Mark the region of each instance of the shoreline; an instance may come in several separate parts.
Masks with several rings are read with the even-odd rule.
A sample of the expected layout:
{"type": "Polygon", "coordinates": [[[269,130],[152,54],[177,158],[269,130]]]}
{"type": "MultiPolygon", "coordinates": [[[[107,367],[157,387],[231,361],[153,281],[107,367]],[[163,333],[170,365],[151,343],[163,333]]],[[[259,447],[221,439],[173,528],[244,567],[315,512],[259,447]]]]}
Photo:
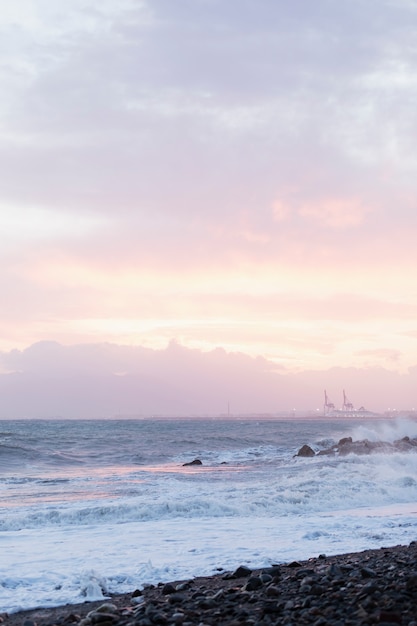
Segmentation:
{"type": "Polygon", "coordinates": [[[409,544],[330,556],[322,555],[302,561],[280,564],[253,571],[244,566],[234,572],[220,571],[215,575],[147,586],[142,590],[134,589],[129,593],[112,595],[107,599],[70,604],[51,608],[39,608],[8,614],[0,613],[0,625],[5,626],[50,626],[54,625],[149,626],[156,624],[190,626],[231,625],[313,624],[317,626],[359,624],[400,624],[406,626],[417,626],[417,540],[409,544]]]}

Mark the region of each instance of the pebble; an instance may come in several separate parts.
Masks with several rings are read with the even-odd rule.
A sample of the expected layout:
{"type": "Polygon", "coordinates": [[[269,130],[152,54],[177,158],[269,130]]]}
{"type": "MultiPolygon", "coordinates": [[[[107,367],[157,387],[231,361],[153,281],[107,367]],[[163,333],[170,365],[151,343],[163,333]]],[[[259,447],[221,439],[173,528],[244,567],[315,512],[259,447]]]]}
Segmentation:
{"type": "Polygon", "coordinates": [[[147,586],[141,591],[133,591],[130,597],[123,596],[124,604],[119,606],[120,599],[117,595],[110,601],[88,608],[88,603],[70,609],[61,606],[59,619],[51,617],[53,610],[34,611],[3,617],[3,626],[153,626],[273,626],[277,625],[354,626],[376,625],[381,626],[417,626],[417,542],[389,549],[372,550],[362,553],[312,559],[256,570],[243,566],[230,573],[220,573],[212,577],[147,586]]]}

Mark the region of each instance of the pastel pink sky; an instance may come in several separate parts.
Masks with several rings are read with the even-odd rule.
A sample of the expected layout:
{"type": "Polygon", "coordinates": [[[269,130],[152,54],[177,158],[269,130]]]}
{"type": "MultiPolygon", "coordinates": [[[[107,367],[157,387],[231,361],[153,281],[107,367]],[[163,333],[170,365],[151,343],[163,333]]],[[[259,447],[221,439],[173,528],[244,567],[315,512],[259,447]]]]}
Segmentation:
{"type": "MultiPolygon", "coordinates": [[[[217,349],[268,363],[266,369],[292,376],[339,367],[408,377],[417,365],[417,115],[416,5],[408,0],[358,0],[349,4],[324,0],[100,0],[21,0],[4,4],[0,13],[0,94],[0,372],[14,372],[11,356],[45,340],[69,346],[114,344],[162,352],[171,344],[208,354],[217,349]]],[[[404,402],[417,405],[411,391],[404,402]]]]}

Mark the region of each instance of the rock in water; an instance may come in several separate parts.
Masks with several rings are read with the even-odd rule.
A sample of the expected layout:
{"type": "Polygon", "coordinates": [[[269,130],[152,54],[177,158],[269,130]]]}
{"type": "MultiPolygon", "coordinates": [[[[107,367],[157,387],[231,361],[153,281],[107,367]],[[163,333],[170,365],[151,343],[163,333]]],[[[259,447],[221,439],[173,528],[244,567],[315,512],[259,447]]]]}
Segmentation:
{"type": "Polygon", "coordinates": [[[348,444],[352,444],[353,442],[352,437],[345,437],[341,439],[340,439],[338,443],[339,446],[342,446],[348,444]]]}
{"type": "Polygon", "coordinates": [[[202,465],[202,461],[199,459],[194,459],[193,461],[184,463],[183,466],[189,466],[198,465],[202,465]]]}
{"type": "Polygon", "coordinates": [[[315,453],[313,449],[309,446],[305,444],[299,450],[296,456],[305,457],[310,457],[315,456],[315,453]]]}

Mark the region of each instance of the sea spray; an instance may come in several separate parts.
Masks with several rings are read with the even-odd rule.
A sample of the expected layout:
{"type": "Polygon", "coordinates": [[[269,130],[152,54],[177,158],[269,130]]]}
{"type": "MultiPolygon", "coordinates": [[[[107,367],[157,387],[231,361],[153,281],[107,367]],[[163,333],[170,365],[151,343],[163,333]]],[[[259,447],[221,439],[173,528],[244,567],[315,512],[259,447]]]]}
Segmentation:
{"type": "Polygon", "coordinates": [[[266,421],[237,420],[109,421],[95,422],[8,422],[7,441],[1,441],[13,463],[5,463],[0,478],[2,505],[0,512],[1,569],[0,612],[77,602],[86,597],[129,591],[144,584],[214,573],[220,568],[232,569],[241,564],[264,566],[272,563],[410,542],[417,535],[417,453],[380,453],[364,456],[293,458],[304,442],[318,449],[347,435],[360,439],[373,432],[376,438],[397,439],[415,433],[415,422],[390,422],[266,421]],[[200,457],[203,466],[183,467],[183,463],[200,457]]]}

